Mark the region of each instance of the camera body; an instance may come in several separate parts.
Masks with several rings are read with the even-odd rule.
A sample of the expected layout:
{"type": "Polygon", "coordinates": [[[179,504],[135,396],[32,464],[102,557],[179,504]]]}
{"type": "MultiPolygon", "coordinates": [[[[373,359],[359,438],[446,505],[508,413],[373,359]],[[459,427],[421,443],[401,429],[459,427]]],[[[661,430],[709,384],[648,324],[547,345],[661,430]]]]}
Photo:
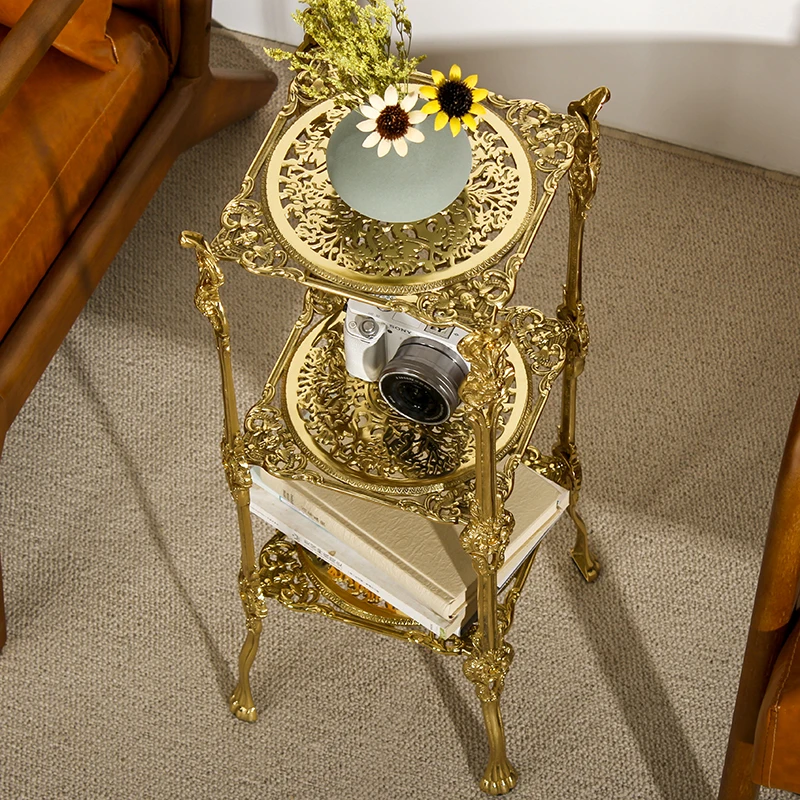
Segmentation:
{"type": "Polygon", "coordinates": [[[459,403],[458,389],[469,371],[469,364],[457,350],[458,342],[467,335],[467,331],[456,326],[444,327],[430,326],[408,314],[379,309],[361,301],[350,299],[347,303],[344,331],[345,364],[349,374],[368,382],[376,382],[385,401],[400,414],[416,422],[431,425],[438,424],[448,419],[459,403]]]}

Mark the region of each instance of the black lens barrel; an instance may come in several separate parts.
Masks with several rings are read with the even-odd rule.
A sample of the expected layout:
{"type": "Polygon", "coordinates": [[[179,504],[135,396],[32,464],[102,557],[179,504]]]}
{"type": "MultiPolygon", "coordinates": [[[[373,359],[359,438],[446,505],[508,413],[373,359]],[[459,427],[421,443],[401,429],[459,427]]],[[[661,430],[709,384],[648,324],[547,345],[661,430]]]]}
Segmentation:
{"type": "Polygon", "coordinates": [[[423,424],[434,425],[446,421],[459,403],[458,390],[468,370],[465,362],[451,350],[435,341],[418,337],[411,337],[402,343],[395,355],[386,365],[378,379],[379,389],[386,402],[402,416],[423,424]]]}

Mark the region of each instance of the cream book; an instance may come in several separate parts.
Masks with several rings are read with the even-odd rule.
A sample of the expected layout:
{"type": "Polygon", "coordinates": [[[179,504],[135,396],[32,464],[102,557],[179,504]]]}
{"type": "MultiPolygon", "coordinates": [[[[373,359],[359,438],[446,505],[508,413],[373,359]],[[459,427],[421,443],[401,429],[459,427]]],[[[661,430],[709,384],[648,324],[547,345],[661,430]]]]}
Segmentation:
{"type": "MultiPolygon", "coordinates": [[[[287,481],[275,478],[258,467],[251,467],[254,483],[251,499],[252,510],[289,536],[305,538],[309,549],[437,634],[458,631],[474,591],[475,575],[469,556],[462,549],[458,536],[463,526],[434,522],[418,515],[300,481],[287,481]],[[298,515],[306,520],[303,531],[285,529],[298,526],[298,515]]],[[[530,469],[522,467],[517,470],[514,490],[507,504],[515,518],[515,526],[506,553],[505,562],[498,575],[498,584],[503,586],[568,505],[568,491],[530,469]]]]}
{"type": "Polygon", "coordinates": [[[300,512],[272,491],[255,482],[251,490],[251,511],[309,551],[347,575],[366,589],[379,596],[398,610],[442,638],[446,638],[459,629],[464,614],[452,619],[446,619],[439,616],[416,600],[403,588],[309,517],[300,512]]]}

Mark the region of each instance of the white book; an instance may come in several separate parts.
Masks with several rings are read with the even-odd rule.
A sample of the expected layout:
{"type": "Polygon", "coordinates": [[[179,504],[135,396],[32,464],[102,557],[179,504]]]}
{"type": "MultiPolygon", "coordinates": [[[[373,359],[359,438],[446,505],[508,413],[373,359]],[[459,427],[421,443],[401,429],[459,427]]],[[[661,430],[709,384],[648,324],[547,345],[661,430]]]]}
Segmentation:
{"type": "MultiPolygon", "coordinates": [[[[474,608],[475,576],[471,560],[461,547],[459,534],[463,526],[434,522],[416,514],[300,481],[288,481],[275,478],[258,467],[251,467],[254,483],[251,498],[252,510],[304,546],[436,634],[447,636],[460,629],[471,603],[474,608]]],[[[568,503],[568,491],[523,466],[515,475],[515,489],[506,505],[514,515],[516,523],[506,550],[505,561],[498,574],[498,586],[506,582],[558,518],[568,503]]]]}
{"type": "Polygon", "coordinates": [[[453,633],[458,621],[445,619],[426,609],[392,581],[356,552],[346,546],[321,525],[296,509],[274,492],[255,480],[251,492],[250,506],[253,513],[312,553],[333,566],[382,599],[438,636],[446,638],[453,633]]]}

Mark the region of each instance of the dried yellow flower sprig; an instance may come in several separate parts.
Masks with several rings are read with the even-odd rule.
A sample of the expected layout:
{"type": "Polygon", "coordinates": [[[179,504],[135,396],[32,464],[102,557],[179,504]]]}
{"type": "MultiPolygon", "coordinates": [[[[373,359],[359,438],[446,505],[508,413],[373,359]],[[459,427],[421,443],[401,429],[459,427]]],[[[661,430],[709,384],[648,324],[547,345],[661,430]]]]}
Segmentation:
{"type": "Polygon", "coordinates": [[[277,60],[287,60],[294,71],[306,70],[322,83],[314,82],[309,91],[314,97],[327,97],[333,92],[343,96],[344,102],[354,107],[370,94],[382,95],[390,85],[403,86],[408,83],[411,74],[425,56],[410,58],[411,24],[407,14],[404,0],[392,0],[392,7],[384,0],[371,0],[363,7],[355,0],[302,0],[307,7],[292,16],[318,47],[292,52],[265,48],[266,54],[277,60]],[[392,31],[396,31],[396,38],[393,43],[392,31]]]}

